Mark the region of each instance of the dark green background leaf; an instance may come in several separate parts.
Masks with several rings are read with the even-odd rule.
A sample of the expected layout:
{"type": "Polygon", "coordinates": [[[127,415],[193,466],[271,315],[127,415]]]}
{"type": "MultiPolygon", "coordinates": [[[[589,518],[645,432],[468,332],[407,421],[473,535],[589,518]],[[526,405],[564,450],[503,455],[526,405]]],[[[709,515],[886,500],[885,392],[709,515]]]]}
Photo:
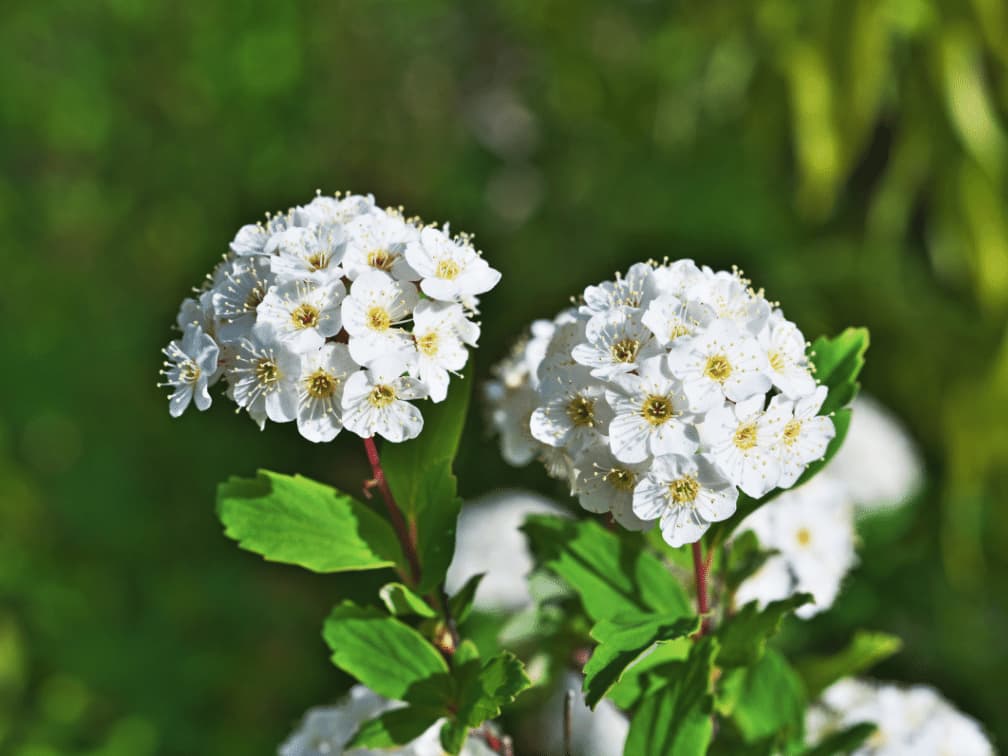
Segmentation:
{"type": "Polygon", "coordinates": [[[806,686],[810,698],[816,698],[822,691],[841,678],[858,674],[898,652],[902,646],[902,641],[897,637],[889,634],[877,632],[858,631],[846,648],[834,655],[817,657],[801,660],[796,666],[806,686]]]}
{"type": "Polygon", "coordinates": [[[758,660],[763,653],[767,639],[778,632],[782,619],[799,607],[812,601],[811,594],[802,593],[780,600],[771,602],[761,610],[755,601],[748,603],[734,615],[728,617],[718,629],[716,633],[721,643],[721,650],[718,657],[718,665],[724,667],[734,667],[752,664],[758,660]]]}

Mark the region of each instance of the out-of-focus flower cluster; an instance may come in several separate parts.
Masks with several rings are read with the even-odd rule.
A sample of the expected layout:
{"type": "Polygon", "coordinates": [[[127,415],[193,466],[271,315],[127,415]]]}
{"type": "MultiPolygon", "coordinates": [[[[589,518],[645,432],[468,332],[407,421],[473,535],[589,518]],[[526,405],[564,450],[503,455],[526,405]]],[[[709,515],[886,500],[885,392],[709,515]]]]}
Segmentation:
{"type": "Polygon", "coordinates": [[[830,734],[856,724],[866,722],[875,724],[877,729],[864,745],[854,751],[855,756],[947,756],[993,756],[994,750],[979,724],[955,709],[934,689],[921,685],[905,688],[890,684],[880,684],[854,679],[842,679],[824,692],[819,703],[808,710],[806,718],[806,740],[813,745],[830,734]]]}
{"type": "Polygon", "coordinates": [[[552,321],[535,321],[530,334],[495,371],[495,379],[484,388],[493,427],[499,433],[505,460],[518,466],[540,456],[552,476],[567,479],[585,510],[608,513],[625,528],[641,530],[657,519],[666,542],[674,546],[697,541],[712,523],[733,515],[739,490],[754,498],[794,485],[808,464],[822,457],[835,432],[831,418],[818,414],[827,394],[811,373],[803,333],[738,272],[715,271],[686,259],[670,263],[638,263],[613,281],[587,287],[578,306],[563,311],[552,321]]]}
{"type": "Polygon", "coordinates": [[[378,435],[397,442],[417,436],[424,418],[410,400],[428,397],[436,403],[446,397],[450,374],[462,370],[481,330],[471,317],[477,310],[478,296],[496,286],[501,275],[487,264],[466,234],[452,236],[447,225],[441,228],[406,217],[401,209],[381,209],[370,195],[319,196],[307,204],[242,227],[195,297],[184,300],[176,321],[183,335],[165,347],[164,384],[172,389],[169,404],[171,414],[178,417],[191,403],[203,411],[211,405],[209,389],[222,377],[227,384],[226,394],[263,429],[267,420],[279,423],[295,421],[302,436],[317,443],[332,440],[344,427],[363,437],[378,435]]]}

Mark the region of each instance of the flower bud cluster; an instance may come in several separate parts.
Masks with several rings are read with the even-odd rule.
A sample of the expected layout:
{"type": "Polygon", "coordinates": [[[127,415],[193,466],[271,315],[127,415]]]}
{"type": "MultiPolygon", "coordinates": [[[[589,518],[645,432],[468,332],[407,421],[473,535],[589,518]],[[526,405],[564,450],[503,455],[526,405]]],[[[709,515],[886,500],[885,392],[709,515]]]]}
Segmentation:
{"type": "Polygon", "coordinates": [[[624,276],[586,288],[580,301],[550,321],[536,321],[528,338],[494,370],[495,379],[484,388],[493,427],[500,435],[504,459],[517,466],[540,456],[552,476],[567,479],[585,510],[608,513],[627,529],[642,529],[659,520],[664,539],[673,546],[696,542],[711,524],[734,514],[739,491],[758,499],[776,488],[791,488],[811,462],[822,457],[835,432],[831,418],[818,414],[828,391],[814,380],[803,333],[738,272],[712,271],[687,259],[674,262],[634,264],[624,276]]]}
{"type": "Polygon", "coordinates": [[[268,217],[265,222],[243,226],[196,296],[183,301],[176,323],[183,335],[165,347],[164,383],[172,389],[168,409],[178,417],[192,402],[201,411],[211,406],[210,387],[223,377],[227,395],[263,429],[267,420],[279,423],[295,421],[301,435],[313,442],[331,441],[344,427],[364,438],[377,434],[397,443],[418,435],[424,419],[411,400],[428,398],[437,403],[446,397],[450,374],[462,370],[481,332],[474,320],[479,295],[492,289],[500,279],[464,234],[452,236],[447,225],[441,228],[405,217],[401,209],[381,209],[370,195],[319,196],[305,205],[268,217]]]}

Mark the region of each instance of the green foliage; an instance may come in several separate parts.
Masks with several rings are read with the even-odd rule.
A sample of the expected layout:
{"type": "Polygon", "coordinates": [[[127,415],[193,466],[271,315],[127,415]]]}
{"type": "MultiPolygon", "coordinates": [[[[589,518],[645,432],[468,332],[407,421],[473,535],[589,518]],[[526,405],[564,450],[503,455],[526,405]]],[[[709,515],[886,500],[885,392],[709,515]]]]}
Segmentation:
{"type": "Polygon", "coordinates": [[[384,444],[381,451],[382,465],[391,489],[407,520],[417,533],[417,549],[423,574],[418,589],[422,593],[440,584],[452,559],[455,545],[455,533],[461,501],[457,494],[457,481],[451,467],[457,453],[472,389],[474,368],[470,363],[463,379],[453,381],[445,402],[424,406],[424,431],[414,440],[399,444],[384,444]]]}
{"type": "Polygon", "coordinates": [[[624,753],[633,754],[661,754],[665,756],[699,756],[706,753],[713,732],[712,711],[711,678],[718,649],[717,639],[706,637],[695,644],[687,660],[683,662],[672,662],[662,668],[663,674],[653,680],[631,721],[624,753]]]}
{"type": "Polygon", "coordinates": [[[452,715],[441,730],[441,742],[446,751],[453,754],[459,751],[470,729],[498,716],[503,705],[510,703],[531,684],[521,662],[512,653],[504,652],[482,662],[472,646],[463,659],[459,660],[453,672],[455,695],[451,709],[452,715]]]}
{"type": "Polygon", "coordinates": [[[372,607],[361,607],[345,601],[333,609],[323,627],[323,637],[332,652],[331,659],[335,665],[384,697],[432,706],[449,699],[451,691],[448,665],[436,648],[414,629],[372,607]]]}
{"type": "Polygon", "coordinates": [[[680,584],[657,558],[642,548],[641,543],[606,530],[596,522],[588,520],[579,521],[551,516],[539,515],[528,518],[523,528],[537,562],[559,576],[577,592],[589,617],[597,622],[627,612],[656,612],[670,620],[692,615],[689,598],[680,584]]]}
{"type": "Polygon", "coordinates": [[[850,754],[857,750],[877,729],[874,724],[865,722],[853,725],[826,737],[813,747],[805,751],[803,756],[837,756],[841,754],[850,754]]]}
{"type": "Polygon", "coordinates": [[[662,676],[662,670],[671,662],[685,661],[694,645],[690,637],[675,640],[659,644],[652,652],[625,670],[619,680],[608,693],[608,697],[622,710],[632,710],[647,689],[649,679],[662,676]]]}
{"type": "Polygon", "coordinates": [[[443,715],[442,709],[414,704],[407,707],[393,710],[361,724],[353,738],[347,745],[347,751],[359,748],[379,749],[392,747],[406,743],[418,737],[443,715]]]}
{"type": "Polygon", "coordinates": [[[648,649],[656,643],[663,643],[692,634],[698,630],[700,625],[699,616],[671,620],[655,614],[619,614],[611,619],[599,621],[591,630],[592,637],[598,644],[584,668],[584,689],[586,702],[592,709],[621,678],[624,671],[648,649]]]}
{"type": "Polygon", "coordinates": [[[437,616],[435,611],[429,606],[427,602],[402,583],[390,583],[385,585],[380,589],[379,596],[391,614],[398,616],[414,615],[426,618],[432,618],[437,616]]]}
{"type": "Polygon", "coordinates": [[[746,743],[756,743],[770,737],[779,745],[802,743],[806,698],[800,678],[780,653],[768,648],[758,661],[747,667],[728,669],[718,682],[716,706],[718,713],[729,719],[746,743]]]}
{"type": "Polygon", "coordinates": [[[735,538],[730,544],[725,546],[726,562],[724,567],[725,577],[725,588],[728,594],[733,594],[744,580],[756,573],[775,552],[774,550],[762,550],[757,537],[754,532],[747,530],[735,538]]]}
{"type": "Polygon", "coordinates": [[[898,637],[886,633],[862,631],[857,631],[846,649],[830,656],[809,658],[798,662],[797,667],[810,697],[814,698],[836,681],[844,677],[857,675],[898,652],[903,644],[898,637]]]}
{"type": "Polygon", "coordinates": [[[717,660],[719,665],[726,668],[750,665],[758,661],[763,654],[767,640],[779,630],[783,618],[801,606],[812,601],[811,594],[800,593],[781,600],[770,602],[762,611],[755,601],[748,603],[737,613],[727,618],[716,632],[722,646],[717,660]]]}
{"type": "Polygon", "coordinates": [[[300,476],[289,476],[262,470],[255,479],[232,478],[218,486],[217,508],[227,536],[237,541],[241,547],[262,555],[266,560],[297,565],[316,572],[333,572],[377,569],[402,564],[402,555],[394,532],[387,522],[358,501],[330,487],[300,476]]]}
{"type": "Polygon", "coordinates": [[[476,593],[485,573],[479,573],[469,578],[456,594],[450,597],[448,602],[451,615],[458,624],[465,622],[471,612],[476,593]]]}

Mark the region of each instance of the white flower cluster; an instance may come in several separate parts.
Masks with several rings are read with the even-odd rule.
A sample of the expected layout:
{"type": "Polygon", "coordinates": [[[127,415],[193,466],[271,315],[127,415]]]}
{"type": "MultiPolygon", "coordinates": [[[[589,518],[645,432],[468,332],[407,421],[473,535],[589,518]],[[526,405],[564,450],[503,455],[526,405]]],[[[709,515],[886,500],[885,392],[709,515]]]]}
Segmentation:
{"type": "MultiPolygon", "coordinates": [[[[295,732],[290,735],[278,749],[278,756],[377,756],[441,756],[444,752],[440,745],[439,734],[443,721],[439,720],[413,741],[394,749],[360,749],[344,750],[361,724],[390,710],[401,708],[403,704],[388,701],[363,685],[355,685],[339,705],[330,707],[319,707],[309,710],[295,732]]],[[[461,750],[461,756],[492,756],[496,753],[478,737],[469,737],[461,750]]]]}
{"type": "Polygon", "coordinates": [[[994,749],[977,722],[956,710],[932,688],[924,686],[902,687],[890,684],[879,684],[853,679],[844,679],[827,688],[818,704],[809,708],[806,717],[806,740],[813,745],[830,734],[859,723],[870,722],[877,726],[876,732],[853,754],[857,756],[993,756],[994,749]]]}
{"type": "Polygon", "coordinates": [[[585,290],[580,305],[564,311],[553,320],[533,323],[531,337],[495,370],[496,379],[485,388],[492,424],[501,436],[503,455],[512,464],[525,464],[538,454],[553,476],[568,479],[582,506],[591,512],[609,512],[618,523],[639,530],[658,520],[665,540],[673,546],[696,542],[712,524],[734,514],[739,489],[755,499],[795,483],[809,463],[822,457],[835,432],[831,419],[818,414],[827,390],[816,383],[807,360],[805,339],[799,329],[736,272],[716,272],[682,259],[673,263],[638,263],[623,276],[585,290]]]}
{"type": "Polygon", "coordinates": [[[172,416],[179,416],[192,401],[200,411],[210,407],[209,387],[223,377],[227,384],[226,394],[263,429],[267,420],[280,423],[296,420],[300,434],[314,443],[332,440],[344,427],[365,438],[377,434],[397,443],[418,435],[424,420],[411,400],[427,397],[437,403],[446,397],[450,374],[462,370],[481,330],[470,318],[478,304],[477,296],[492,289],[501,278],[472,245],[470,237],[404,217],[401,210],[379,208],[371,195],[317,196],[310,203],[267,218],[266,222],[242,227],[196,297],[184,300],[176,322],[183,335],[165,348],[164,383],[173,390],[168,403],[172,416]]]}

